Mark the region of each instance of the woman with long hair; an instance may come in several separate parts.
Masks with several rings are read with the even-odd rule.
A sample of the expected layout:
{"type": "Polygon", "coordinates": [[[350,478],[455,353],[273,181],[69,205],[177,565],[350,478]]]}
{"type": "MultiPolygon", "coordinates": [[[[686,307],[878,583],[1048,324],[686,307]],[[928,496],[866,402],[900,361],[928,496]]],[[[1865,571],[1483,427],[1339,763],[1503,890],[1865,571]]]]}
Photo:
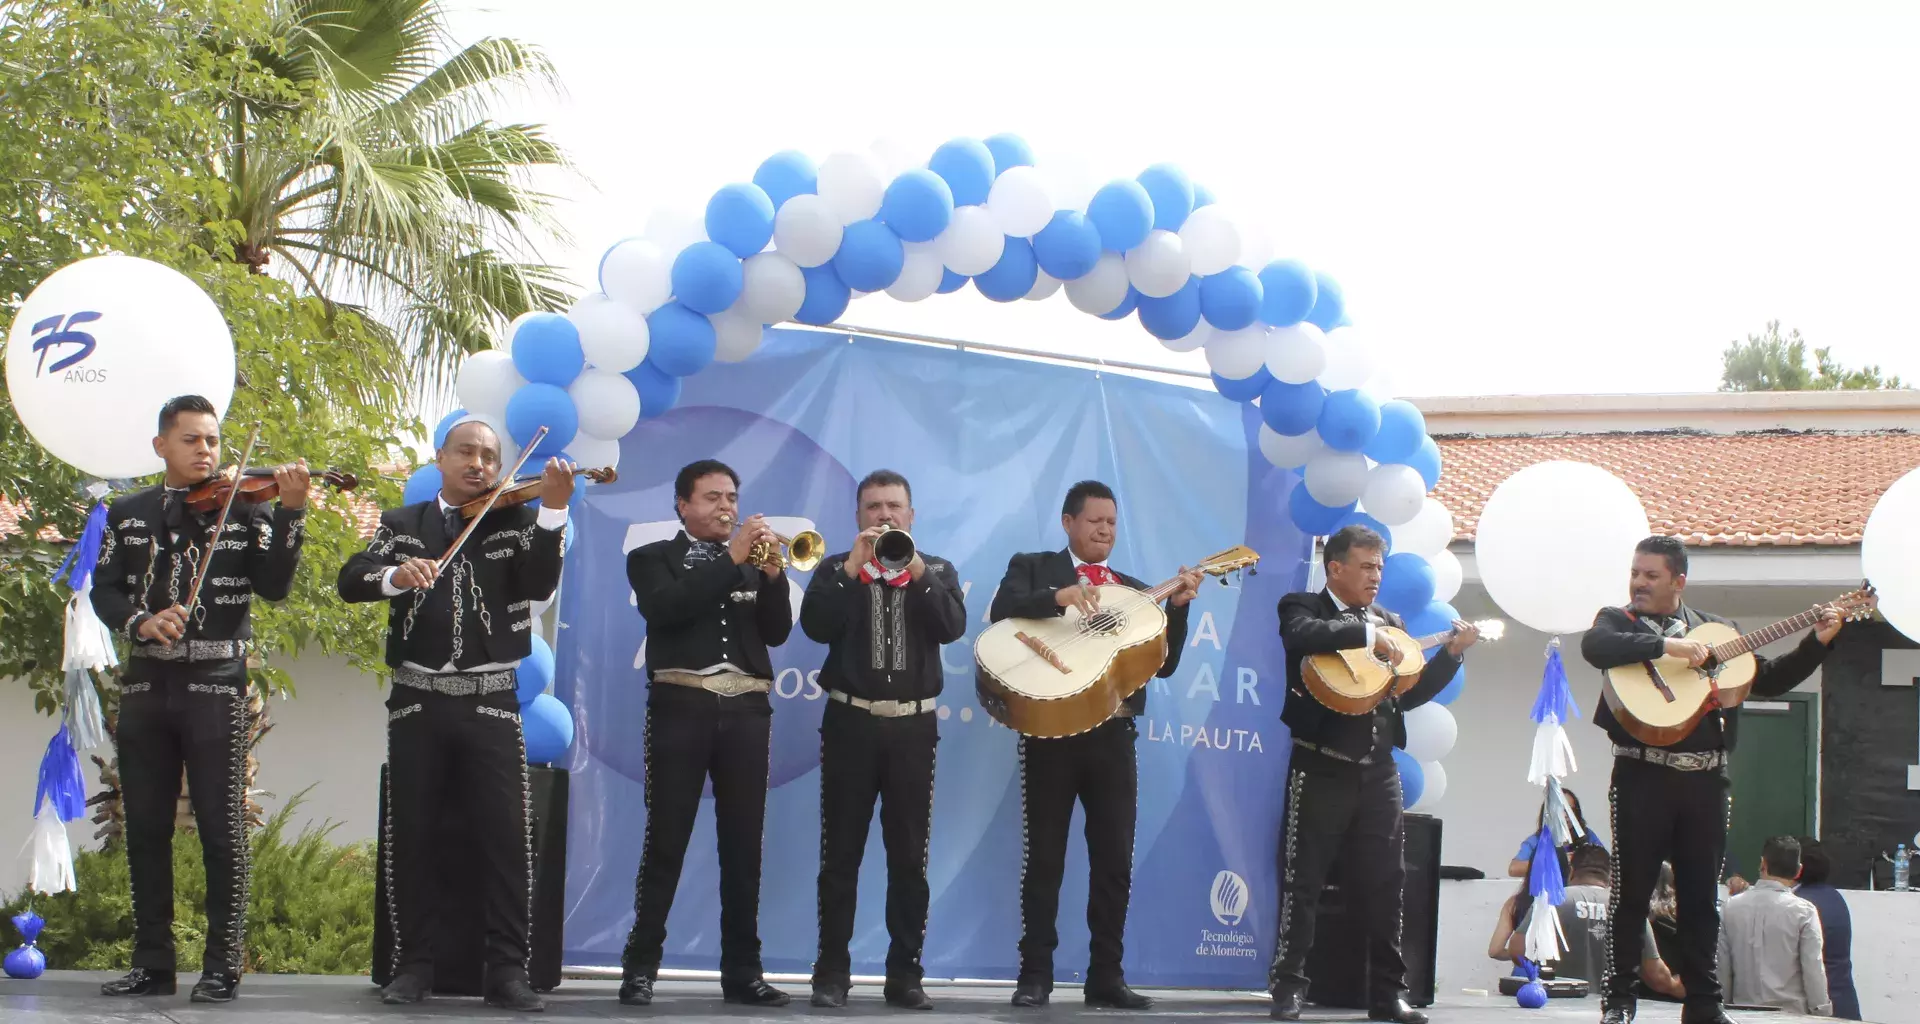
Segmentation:
{"type": "MultiPolygon", "coordinates": [[[[1572,790],[1563,788],[1562,791],[1579,827],[1580,835],[1576,835],[1570,843],[1558,849],[1562,878],[1566,877],[1570,862],[1568,856],[1574,847],[1583,843],[1588,843],[1606,849],[1605,845],[1587,823],[1577,796],[1572,790]]],[[[1532,860],[1539,838],[1540,831],[1546,824],[1546,807],[1543,801],[1534,830],[1522,843],[1509,866],[1508,873],[1510,877],[1526,878],[1530,874],[1532,860]]]]}

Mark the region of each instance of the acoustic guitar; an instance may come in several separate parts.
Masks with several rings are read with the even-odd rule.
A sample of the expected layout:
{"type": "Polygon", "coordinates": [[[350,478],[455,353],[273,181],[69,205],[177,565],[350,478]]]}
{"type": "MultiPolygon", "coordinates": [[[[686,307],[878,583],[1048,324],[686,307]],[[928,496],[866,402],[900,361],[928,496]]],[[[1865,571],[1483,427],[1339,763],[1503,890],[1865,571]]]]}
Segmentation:
{"type": "MultiPolygon", "coordinates": [[[[1376,624],[1375,633],[1403,655],[1398,666],[1368,648],[1356,648],[1302,656],[1301,676],[1311,695],[1332,711],[1355,716],[1368,714],[1391,693],[1398,696],[1413,688],[1426,664],[1424,649],[1450,641],[1456,632],[1452,629],[1416,638],[1395,627],[1376,624]]],[[[1474,622],[1482,641],[1496,641],[1504,635],[1504,620],[1492,619],[1474,622]]]]}
{"type": "MultiPolygon", "coordinates": [[[[1002,620],[981,633],[973,646],[979,670],[977,690],[984,709],[996,720],[1024,735],[1049,739],[1083,733],[1107,721],[1124,701],[1154,677],[1166,660],[1166,615],[1159,603],[1181,587],[1178,577],[1143,592],[1116,583],[1097,586],[1099,608],[1091,617],[1070,606],[1058,618],[1002,620]]],[[[1247,547],[1237,546],[1207,558],[1195,567],[1200,573],[1218,577],[1254,566],[1260,556],[1247,547]]]]}
{"type": "MultiPolygon", "coordinates": [[[[1684,639],[1708,645],[1711,655],[1700,668],[1691,668],[1685,659],[1668,656],[1603,671],[1603,696],[1615,717],[1631,736],[1651,746],[1668,746],[1685,738],[1714,707],[1736,707],[1748,697],[1758,669],[1752,651],[1816,625],[1824,608],[1818,607],[1747,634],[1737,634],[1730,625],[1707,621],[1688,632],[1684,639]]],[[[1848,621],[1871,617],[1878,599],[1870,585],[1844,595],[1832,603],[1848,621]]]]}

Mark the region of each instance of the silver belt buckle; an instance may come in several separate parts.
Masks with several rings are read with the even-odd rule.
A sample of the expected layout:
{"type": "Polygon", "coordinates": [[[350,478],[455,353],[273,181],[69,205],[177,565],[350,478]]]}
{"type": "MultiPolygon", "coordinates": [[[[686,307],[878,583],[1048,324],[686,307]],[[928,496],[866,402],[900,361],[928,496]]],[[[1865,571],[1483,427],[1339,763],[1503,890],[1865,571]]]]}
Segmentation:
{"type": "Polygon", "coordinates": [[[1711,755],[1688,752],[1681,753],[1668,753],[1667,757],[1669,766],[1684,771],[1698,771],[1711,767],[1711,755]]]}
{"type": "Polygon", "coordinates": [[[866,707],[870,714],[882,717],[899,717],[907,713],[903,708],[902,702],[895,700],[870,701],[866,707]]]}
{"type": "Polygon", "coordinates": [[[704,688],[721,696],[732,697],[755,691],[757,687],[756,682],[749,678],[737,677],[725,680],[712,680],[704,688]]]}

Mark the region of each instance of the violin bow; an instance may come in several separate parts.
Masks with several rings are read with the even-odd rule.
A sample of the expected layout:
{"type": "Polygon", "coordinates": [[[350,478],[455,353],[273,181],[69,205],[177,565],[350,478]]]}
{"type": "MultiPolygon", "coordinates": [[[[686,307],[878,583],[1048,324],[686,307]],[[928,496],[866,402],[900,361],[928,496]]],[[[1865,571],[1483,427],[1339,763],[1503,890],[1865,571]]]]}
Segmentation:
{"type": "Polygon", "coordinates": [[[475,514],[460,535],[436,563],[434,580],[425,588],[430,590],[438,581],[445,569],[499,498],[513,482],[515,477],[547,434],[549,429],[543,425],[523,448],[519,460],[503,477],[504,483],[493,488],[481,510],[475,514]]]}
{"type": "Polygon", "coordinates": [[[213,555],[217,550],[232,508],[240,490],[239,483],[246,470],[262,426],[257,422],[251,430],[244,450],[236,466],[233,481],[215,524],[207,549],[203,554],[185,606],[187,615],[190,621],[198,605],[199,596],[210,567],[213,555]]]}

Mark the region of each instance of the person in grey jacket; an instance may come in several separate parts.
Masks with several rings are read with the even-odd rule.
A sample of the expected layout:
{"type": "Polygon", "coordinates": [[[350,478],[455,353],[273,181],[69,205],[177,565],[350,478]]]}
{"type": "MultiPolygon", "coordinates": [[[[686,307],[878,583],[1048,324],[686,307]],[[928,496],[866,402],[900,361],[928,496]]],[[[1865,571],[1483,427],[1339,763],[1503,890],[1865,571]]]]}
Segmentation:
{"type": "Polygon", "coordinates": [[[1801,845],[1792,837],[1775,837],[1763,844],[1759,882],[1727,902],[1718,947],[1723,986],[1730,1003],[1775,1007],[1799,1015],[1830,1016],[1833,1012],[1823,958],[1823,936],[1818,911],[1812,903],[1794,894],[1792,887],[1801,870],[1801,845]]]}

